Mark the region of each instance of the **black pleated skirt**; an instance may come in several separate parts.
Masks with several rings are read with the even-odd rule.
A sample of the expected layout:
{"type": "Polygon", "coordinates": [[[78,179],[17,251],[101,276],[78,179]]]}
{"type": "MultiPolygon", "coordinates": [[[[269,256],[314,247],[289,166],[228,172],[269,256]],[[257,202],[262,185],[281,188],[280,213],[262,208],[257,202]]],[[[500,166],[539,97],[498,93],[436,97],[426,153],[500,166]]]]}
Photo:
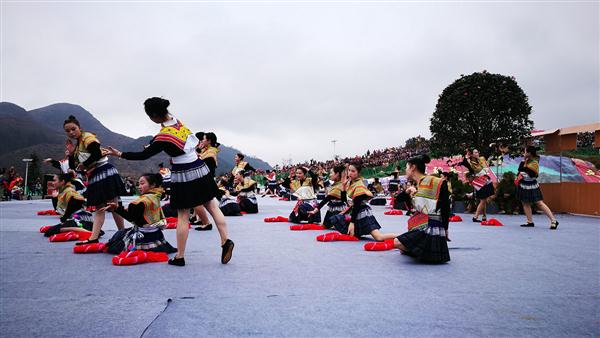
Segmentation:
{"type": "Polygon", "coordinates": [[[446,233],[441,221],[433,219],[430,215],[428,224],[424,229],[416,228],[397,237],[397,238],[408,250],[407,254],[414,257],[420,261],[426,263],[444,263],[450,261],[449,251],[447,246],[446,233]]]}
{"type": "Polygon", "coordinates": [[[218,190],[215,180],[208,167],[201,159],[197,159],[196,161],[184,164],[173,164],[171,171],[171,194],[170,203],[173,208],[177,210],[184,209],[189,209],[205,203],[211,200],[217,196],[218,190]]]}
{"type": "Polygon", "coordinates": [[[125,186],[116,168],[111,163],[106,163],[94,169],[88,179],[88,185],[86,190],[83,194],[87,201],[87,205],[94,206],[100,206],[109,201],[111,201],[120,196],[125,194],[125,186]]]}
{"type": "MultiPolygon", "coordinates": [[[[372,211],[369,205],[365,204],[358,206],[359,209],[357,218],[354,224],[354,236],[358,238],[363,236],[368,235],[374,230],[382,229],[381,227],[374,216],[373,217],[372,211]]],[[[344,234],[348,234],[349,226],[351,220],[349,215],[338,214],[330,218],[330,221],[333,227],[339,232],[344,234]]]]}
{"type": "Polygon", "coordinates": [[[323,226],[326,228],[332,228],[333,226],[330,219],[332,217],[339,214],[341,212],[347,207],[347,204],[343,202],[340,200],[331,200],[327,205],[328,209],[324,217],[323,222],[323,226]]]}
{"type": "Polygon", "coordinates": [[[240,209],[245,212],[249,214],[253,214],[258,213],[258,204],[256,198],[248,197],[240,197],[239,202],[240,209]]]}
{"type": "Polygon", "coordinates": [[[482,187],[477,191],[475,191],[475,198],[478,199],[485,199],[495,194],[495,190],[493,185],[490,181],[490,183],[488,183],[482,187]]]}
{"type": "Polygon", "coordinates": [[[107,243],[108,252],[114,254],[118,254],[124,251],[142,250],[156,252],[174,253],[178,250],[172,246],[164,237],[162,230],[158,228],[146,229],[142,229],[128,228],[116,232],[107,243]],[[130,247],[126,249],[125,244],[127,239],[130,247]],[[132,238],[137,235],[134,247],[132,238]]]}
{"type": "Polygon", "coordinates": [[[534,203],[543,200],[543,196],[541,190],[537,181],[536,180],[530,181],[525,181],[521,180],[517,186],[515,194],[515,197],[519,200],[523,202],[530,203],[534,203]]]}
{"type": "Polygon", "coordinates": [[[235,200],[227,198],[223,198],[221,201],[219,206],[221,211],[224,215],[225,216],[241,216],[241,210],[240,206],[235,200]]]}

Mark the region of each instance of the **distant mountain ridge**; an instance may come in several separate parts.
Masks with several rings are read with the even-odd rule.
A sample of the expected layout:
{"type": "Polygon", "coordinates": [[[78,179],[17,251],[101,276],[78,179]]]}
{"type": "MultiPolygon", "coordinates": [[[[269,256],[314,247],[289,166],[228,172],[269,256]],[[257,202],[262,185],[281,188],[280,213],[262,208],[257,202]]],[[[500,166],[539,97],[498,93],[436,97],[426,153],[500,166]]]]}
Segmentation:
{"type": "MultiPolygon", "coordinates": [[[[90,131],[96,134],[104,146],[110,145],[124,151],[139,151],[150,142],[153,136],[146,136],[135,139],[112,131],[105,126],[89,112],[79,105],[64,103],[59,103],[28,111],[18,105],[8,102],[0,102],[0,122],[2,126],[0,130],[0,167],[16,166],[21,173],[22,159],[28,157],[34,153],[41,159],[51,157],[55,159],[64,158],[64,144],[66,137],[62,128],[64,120],[70,115],[74,116],[80,121],[83,130],[90,131]]],[[[168,164],[169,159],[167,155],[163,153],[145,161],[127,161],[111,157],[111,161],[124,176],[137,176],[145,172],[157,172],[159,162],[168,164]]],[[[229,171],[234,165],[234,156],[239,150],[222,145],[218,157],[219,165],[217,169],[217,175],[229,171]]],[[[247,155],[246,159],[254,168],[271,169],[269,163],[247,155]]],[[[43,172],[56,172],[49,166],[43,166],[43,172]]]]}

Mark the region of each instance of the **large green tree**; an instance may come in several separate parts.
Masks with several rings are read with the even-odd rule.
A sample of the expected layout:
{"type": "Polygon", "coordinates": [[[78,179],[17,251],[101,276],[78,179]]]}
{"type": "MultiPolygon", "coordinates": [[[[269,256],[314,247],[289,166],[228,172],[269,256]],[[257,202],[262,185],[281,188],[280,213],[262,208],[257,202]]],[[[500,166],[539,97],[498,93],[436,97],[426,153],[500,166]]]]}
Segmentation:
{"type": "Polygon", "coordinates": [[[438,100],[430,125],[431,136],[431,149],[435,156],[447,156],[462,153],[466,147],[476,148],[485,154],[489,151],[489,143],[500,142],[511,144],[518,144],[524,137],[528,136],[534,124],[529,118],[532,108],[529,104],[527,96],[517,83],[513,77],[490,73],[485,71],[462,76],[444,89],[438,100]]]}

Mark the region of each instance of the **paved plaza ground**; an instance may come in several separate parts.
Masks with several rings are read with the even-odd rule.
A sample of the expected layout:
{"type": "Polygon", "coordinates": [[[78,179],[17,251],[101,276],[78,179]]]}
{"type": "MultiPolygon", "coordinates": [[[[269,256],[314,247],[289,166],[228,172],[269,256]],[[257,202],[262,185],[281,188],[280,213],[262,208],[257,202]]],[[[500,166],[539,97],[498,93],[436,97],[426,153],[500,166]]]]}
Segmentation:
{"type": "MultiPolygon", "coordinates": [[[[465,222],[451,224],[450,263],[442,265],[422,265],[396,251],[366,252],[362,242],[321,243],[314,239],[321,231],[290,231],[287,223],[264,223],[262,218],[288,214],[294,203],[259,197],[260,214],[227,218],[231,237],[236,243],[233,259],[228,265],[220,264],[219,236],[216,230],[208,232],[190,231],[185,268],[158,263],[125,267],[112,265],[109,254],[76,255],[72,253],[73,242],[51,243],[38,232],[39,226],[58,223],[56,216],[36,216],[37,211],[52,208],[49,200],[0,202],[0,332],[3,337],[159,337],[250,336],[323,336],[466,337],[499,336],[575,337],[600,335],[600,219],[559,214],[560,228],[551,232],[544,216],[535,216],[536,228],[519,228],[524,216],[495,216],[506,226],[486,227],[470,222],[471,215],[462,215],[465,222]]],[[[373,207],[384,232],[404,232],[407,216],[384,216],[385,207],[373,207]]],[[[115,232],[114,220],[108,216],[105,241],[115,232]]],[[[166,238],[175,246],[175,230],[165,230],[166,238]]]]}

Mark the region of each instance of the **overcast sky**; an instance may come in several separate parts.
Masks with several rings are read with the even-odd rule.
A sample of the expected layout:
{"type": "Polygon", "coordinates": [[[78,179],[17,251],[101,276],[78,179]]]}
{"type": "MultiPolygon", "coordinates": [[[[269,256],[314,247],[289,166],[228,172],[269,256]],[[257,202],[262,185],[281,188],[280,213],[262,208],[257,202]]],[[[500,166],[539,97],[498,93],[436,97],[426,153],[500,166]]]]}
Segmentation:
{"type": "Polygon", "coordinates": [[[295,162],[313,158],[321,160],[332,157],[332,139],[337,139],[337,154],[347,156],[389,146],[402,145],[407,138],[418,135],[429,136],[429,120],[441,91],[461,75],[483,70],[514,76],[530,99],[536,129],[546,129],[599,121],[599,2],[561,3],[323,3],[163,3],[157,2],[99,3],[33,3],[3,2],[2,7],[1,101],[10,101],[29,110],[59,102],[77,103],[91,112],[110,129],[132,137],[154,134],[158,128],[144,114],[142,103],[149,96],[162,96],[172,101],[170,110],[194,131],[215,131],[222,143],[260,157],[274,165],[289,157],[295,162]]]}

